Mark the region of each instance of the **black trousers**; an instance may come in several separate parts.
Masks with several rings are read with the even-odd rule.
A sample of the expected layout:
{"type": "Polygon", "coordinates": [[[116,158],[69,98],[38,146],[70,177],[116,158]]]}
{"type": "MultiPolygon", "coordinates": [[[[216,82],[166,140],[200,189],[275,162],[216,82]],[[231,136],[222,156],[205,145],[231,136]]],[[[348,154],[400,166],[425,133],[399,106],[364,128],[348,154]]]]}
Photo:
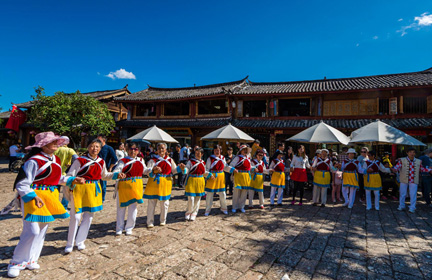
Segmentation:
{"type": "Polygon", "coordinates": [[[9,156],[9,166],[8,167],[9,171],[11,171],[11,167],[12,163],[18,158],[15,156],[9,156]]]}
{"type": "Polygon", "coordinates": [[[302,202],[304,193],[305,183],[307,182],[303,182],[293,181],[294,182],[293,199],[294,201],[297,191],[301,192],[300,193],[300,202],[302,202]]]}

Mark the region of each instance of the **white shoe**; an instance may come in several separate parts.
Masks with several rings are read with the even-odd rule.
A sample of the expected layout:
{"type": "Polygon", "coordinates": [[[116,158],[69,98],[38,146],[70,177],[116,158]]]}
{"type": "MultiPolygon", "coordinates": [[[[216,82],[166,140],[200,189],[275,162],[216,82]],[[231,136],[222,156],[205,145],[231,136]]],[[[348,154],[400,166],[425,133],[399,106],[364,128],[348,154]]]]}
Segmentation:
{"type": "Polygon", "coordinates": [[[132,235],[132,230],[126,230],[125,235],[129,236],[132,235]]]}
{"type": "Polygon", "coordinates": [[[19,268],[15,266],[13,267],[9,267],[8,270],[8,277],[14,278],[19,276],[21,268],[20,270],[19,268]]]}
{"type": "Polygon", "coordinates": [[[29,264],[25,267],[28,268],[30,270],[35,270],[40,269],[40,265],[36,262],[34,262],[29,264]]]}
{"type": "Polygon", "coordinates": [[[190,220],[191,216],[190,214],[186,214],[185,219],[186,220],[190,220]]]}
{"type": "Polygon", "coordinates": [[[209,216],[210,212],[207,212],[203,215],[208,216],[209,216]]]}
{"type": "Polygon", "coordinates": [[[166,224],[166,222],[162,222],[161,221],[160,226],[165,226],[166,224]]]}
{"type": "Polygon", "coordinates": [[[192,214],[190,218],[190,221],[195,221],[196,217],[196,215],[192,214]]]}
{"type": "Polygon", "coordinates": [[[72,252],[73,250],[73,246],[69,246],[71,247],[67,246],[65,249],[65,253],[68,254],[72,252]]]}
{"type": "Polygon", "coordinates": [[[348,206],[348,203],[345,203],[341,206],[345,207],[348,206]]]}
{"type": "Polygon", "coordinates": [[[405,207],[400,207],[400,206],[396,209],[400,211],[404,211],[405,209],[405,207]]]}
{"type": "Polygon", "coordinates": [[[223,211],[222,210],[223,214],[228,215],[228,211],[223,211]]]}
{"type": "Polygon", "coordinates": [[[147,224],[147,228],[153,228],[155,226],[153,224],[149,224],[148,226],[147,224]]]}
{"type": "Polygon", "coordinates": [[[117,235],[115,236],[121,236],[122,234],[122,230],[118,231],[117,230],[115,234],[117,235]]]}
{"type": "Polygon", "coordinates": [[[244,208],[242,208],[239,210],[243,213],[245,213],[246,212],[244,208]]]}
{"type": "Polygon", "coordinates": [[[236,209],[232,209],[232,213],[236,213],[236,209]]]}
{"type": "Polygon", "coordinates": [[[86,247],[84,243],[80,243],[82,244],[77,244],[77,249],[80,251],[85,249],[86,247]]]}

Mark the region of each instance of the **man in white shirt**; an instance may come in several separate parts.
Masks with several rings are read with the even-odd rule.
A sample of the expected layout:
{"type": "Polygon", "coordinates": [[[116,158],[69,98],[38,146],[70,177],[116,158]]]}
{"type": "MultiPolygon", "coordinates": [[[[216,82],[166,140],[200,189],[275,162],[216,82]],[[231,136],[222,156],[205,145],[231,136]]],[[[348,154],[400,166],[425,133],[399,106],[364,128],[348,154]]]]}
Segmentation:
{"type": "Polygon", "coordinates": [[[11,166],[13,162],[17,159],[17,152],[19,151],[19,147],[18,147],[16,142],[11,146],[9,148],[9,164],[8,169],[9,167],[9,172],[11,172],[11,166]]]}

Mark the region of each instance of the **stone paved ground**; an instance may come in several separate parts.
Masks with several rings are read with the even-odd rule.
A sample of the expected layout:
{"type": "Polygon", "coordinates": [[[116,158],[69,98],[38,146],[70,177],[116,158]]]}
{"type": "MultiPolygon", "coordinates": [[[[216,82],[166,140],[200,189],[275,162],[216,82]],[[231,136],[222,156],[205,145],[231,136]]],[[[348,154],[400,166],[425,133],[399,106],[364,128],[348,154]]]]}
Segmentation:
{"type": "MultiPolygon", "coordinates": [[[[54,222],[50,225],[40,260],[41,269],[37,271],[24,270],[19,279],[220,279],[281,279],[286,272],[291,279],[432,279],[432,212],[421,200],[416,215],[397,211],[397,202],[381,202],[381,211],[366,211],[364,205],[358,202],[352,210],[330,203],[326,208],[312,207],[309,202],[302,207],[288,205],[286,198],[282,208],[248,210],[245,214],[223,215],[215,208],[209,217],[203,216],[205,202],[201,203],[200,215],[195,222],[184,222],[186,200],[181,189],[174,189],[167,226],[148,229],[144,226],[146,204],[139,206],[139,215],[133,236],[115,237],[115,208],[110,187],[103,211],[95,216],[86,245],[87,249],[81,252],[75,251],[67,256],[63,254],[67,236],[68,220],[54,222]]],[[[0,278],[6,276],[7,264],[19,239],[22,225],[19,214],[0,216],[0,278]]],[[[6,172],[0,174],[1,208],[14,197],[11,189],[15,175],[6,172]]],[[[0,168],[5,171],[4,163],[0,168]]]]}

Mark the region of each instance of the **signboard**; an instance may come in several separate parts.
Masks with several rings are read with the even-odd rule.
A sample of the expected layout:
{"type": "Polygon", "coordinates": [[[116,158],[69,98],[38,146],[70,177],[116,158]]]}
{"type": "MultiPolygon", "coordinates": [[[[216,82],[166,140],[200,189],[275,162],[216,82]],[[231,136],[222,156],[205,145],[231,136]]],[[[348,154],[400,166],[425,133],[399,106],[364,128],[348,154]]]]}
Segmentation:
{"type": "Polygon", "coordinates": [[[283,134],[283,130],[275,130],[274,133],[277,134],[283,134]]]}
{"type": "Polygon", "coordinates": [[[394,97],[389,99],[389,113],[390,115],[394,115],[397,114],[397,97],[394,97]]]}

